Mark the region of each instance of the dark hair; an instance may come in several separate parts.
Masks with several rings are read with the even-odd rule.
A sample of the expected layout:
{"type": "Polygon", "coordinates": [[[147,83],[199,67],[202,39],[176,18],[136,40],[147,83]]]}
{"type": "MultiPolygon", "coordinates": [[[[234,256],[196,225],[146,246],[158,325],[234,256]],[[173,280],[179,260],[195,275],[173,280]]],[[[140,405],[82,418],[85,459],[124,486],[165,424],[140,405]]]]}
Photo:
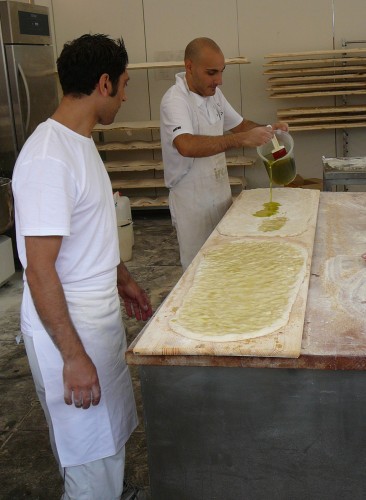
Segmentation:
{"type": "Polygon", "coordinates": [[[57,66],[60,82],[64,95],[72,94],[78,98],[83,94],[90,95],[94,90],[102,74],[108,74],[112,84],[112,95],[116,93],[120,75],[125,72],[128,62],[128,55],[122,38],[113,40],[106,35],[100,34],[85,34],[78,38],[65,44],[61,53],[57,61],[57,66]]]}

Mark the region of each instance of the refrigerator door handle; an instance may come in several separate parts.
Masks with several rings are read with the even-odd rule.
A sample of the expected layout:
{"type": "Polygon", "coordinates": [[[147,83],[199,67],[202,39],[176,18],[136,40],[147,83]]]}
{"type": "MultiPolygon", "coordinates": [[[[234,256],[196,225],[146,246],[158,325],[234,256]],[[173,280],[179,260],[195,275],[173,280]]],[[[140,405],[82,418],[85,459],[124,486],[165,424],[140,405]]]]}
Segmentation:
{"type": "Polygon", "coordinates": [[[19,73],[20,74],[23,81],[26,96],[27,106],[27,113],[25,127],[25,136],[27,135],[29,127],[30,119],[30,111],[31,113],[30,106],[30,96],[29,89],[26,78],[25,74],[19,62],[17,65],[19,73]]]}

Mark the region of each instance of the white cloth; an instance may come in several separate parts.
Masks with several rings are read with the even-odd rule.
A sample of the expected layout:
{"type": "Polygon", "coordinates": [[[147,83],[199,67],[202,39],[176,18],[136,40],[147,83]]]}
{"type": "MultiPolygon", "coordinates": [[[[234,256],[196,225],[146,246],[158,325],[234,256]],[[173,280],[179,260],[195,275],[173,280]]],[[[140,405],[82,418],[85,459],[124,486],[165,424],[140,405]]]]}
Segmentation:
{"type": "MultiPolygon", "coordinates": [[[[170,189],[169,198],[169,205],[173,222],[176,228],[179,245],[181,263],[184,271],[187,268],[203,244],[231,205],[232,198],[227,169],[225,154],[221,153],[210,157],[193,159],[193,164],[186,174],[170,189]]],[[[223,127],[224,123],[222,118],[212,124],[207,116],[201,113],[200,104],[193,93],[189,93],[192,104],[192,109],[196,116],[197,126],[197,135],[207,135],[218,136],[223,134],[223,127]]],[[[217,108],[217,115],[220,116],[220,108],[217,108]]]]}
{"type": "Polygon", "coordinates": [[[205,241],[225,213],[232,202],[225,157],[224,153],[205,158],[186,158],[179,154],[173,142],[178,135],[186,133],[194,135],[222,135],[224,131],[232,129],[241,123],[243,119],[229,104],[220,90],[216,89],[215,95],[211,97],[202,97],[190,91],[185,80],[185,73],[178,73],[176,77],[176,84],[167,91],[162,100],[161,107],[161,136],[165,183],[170,190],[169,197],[169,205],[173,222],[176,228],[179,244],[182,267],[186,269],[205,241]]]}
{"type": "Polygon", "coordinates": [[[185,80],[185,73],[177,73],[176,82],[164,95],[160,107],[160,127],[165,183],[168,188],[174,187],[193,165],[193,158],[182,157],[174,146],[173,141],[178,135],[186,133],[196,135],[200,134],[199,129],[198,116],[201,123],[211,124],[222,122],[222,130],[227,131],[233,129],[243,121],[243,117],[235,111],[226,99],[218,87],[214,96],[202,97],[192,92],[187,88],[185,80]]]}
{"type": "Polygon", "coordinates": [[[13,174],[12,185],[15,201],[15,220],[19,258],[25,269],[27,264],[25,250],[24,236],[60,235],[64,237],[56,264],[58,274],[63,284],[81,282],[83,287],[92,286],[96,276],[98,281],[103,274],[110,278],[119,262],[119,249],[115,209],[110,180],[93,140],[76,133],[51,118],[37,127],[20,152],[13,174]]]}
{"type": "MultiPolygon", "coordinates": [[[[115,283],[109,289],[85,292],[65,291],[66,298],[71,318],[85,348],[96,367],[101,387],[102,395],[100,403],[85,410],[81,410],[73,405],[65,405],[62,373],[63,363],[60,353],[45,330],[33,330],[33,340],[38,362],[44,382],[46,402],[52,421],[58,455],[62,467],[70,467],[114,455],[125,443],[137,424],[137,417],[130,375],[124,359],[126,340],[121,321],[120,306],[115,283]]],[[[27,300],[29,296],[28,292],[23,300],[27,300]]],[[[26,292],[28,287],[25,283],[26,292]]]]}
{"type": "Polygon", "coordinates": [[[116,267],[119,262],[119,253],[115,210],[110,181],[93,141],[73,132],[53,120],[48,120],[36,129],[23,148],[15,167],[13,181],[18,249],[22,265],[26,267],[24,236],[61,235],[64,239],[55,265],[62,284],[71,318],[86,350],[96,367],[102,391],[102,397],[99,405],[83,410],[65,404],[62,373],[63,363],[60,353],[45,330],[34,306],[28,285],[25,281],[21,313],[21,329],[24,334],[33,337],[35,352],[44,383],[46,404],[52,423],[59,461],[63,467],[71,467],[115,455],[124,445],[137,423],[137,417],[130,375],[124,359],[126,340],[122,325],[120,307],[116,284],[116,267]]]}
{"type": "Polygon", "coordinates": [[[125,446],[113,456],[98,460],[74,467],[69,467],[64,469],[64,476],[65,492],[60,500],[120,500],[123,490],[124,471],[125,461],[125,446]]]}
{"type": "MultiPolygon", "coordinates": [[[[64,481],[65,487],[65,492],[60,500],[119,500],[123,490],[124,467],[125,461],[125,447],[122,447],[115,455],[77,466],[63,468],[59,465],[60,474],[64,481]]],[[[46,404],[44,383],[35,351],[33,338],[25,334],[23,337],[37,393],[46,417],[49,427],[51,446],[59,464],[59,460],[54,439],[52,421],[46,404]]]]}

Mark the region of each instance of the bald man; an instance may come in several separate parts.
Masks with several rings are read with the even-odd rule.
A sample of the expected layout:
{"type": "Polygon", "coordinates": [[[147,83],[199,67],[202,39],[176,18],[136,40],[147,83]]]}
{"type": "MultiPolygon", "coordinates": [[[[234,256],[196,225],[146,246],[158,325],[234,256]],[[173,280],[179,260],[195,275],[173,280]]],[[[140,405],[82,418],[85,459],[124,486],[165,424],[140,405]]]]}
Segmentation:
{"type": "Polygon", "coordinates": [[[218,87],[222,84],[223,73],[225,69],[225,58],[219,46],[210,38],[196,38],[188,44],[185,51],[185,72],[176,74],[176,82],[163,97],[160,110],[160,124],[165,183],[169,190],[169,205],[173,223],[177,231],[182,268],[185,270],[232,203],[232,198],[225,157],[225,151],[235,148],[261,146],[272,138],[274,129],[288,130],[287,123],[275,123],[271,129],[244,118],[232,108],[218,87]],[[223,135],[227,130],[232,133],[223,135]]]}

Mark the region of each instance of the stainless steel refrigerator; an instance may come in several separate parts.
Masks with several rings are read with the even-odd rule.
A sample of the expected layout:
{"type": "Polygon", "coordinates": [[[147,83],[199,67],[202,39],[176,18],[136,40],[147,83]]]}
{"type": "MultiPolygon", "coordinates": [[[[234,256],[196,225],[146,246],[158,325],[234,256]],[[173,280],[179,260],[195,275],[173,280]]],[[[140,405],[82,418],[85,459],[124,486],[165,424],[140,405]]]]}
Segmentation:
{"type": "Polygon", "coordinates": [[[58,104],[58,94],[57,77],[49,23],[49,13],[47,7],[19,2],[0,0],[0,177],[11,177],[15,161],[24,143],[28,137],[40,123],[52,115],[58,104]]]}

